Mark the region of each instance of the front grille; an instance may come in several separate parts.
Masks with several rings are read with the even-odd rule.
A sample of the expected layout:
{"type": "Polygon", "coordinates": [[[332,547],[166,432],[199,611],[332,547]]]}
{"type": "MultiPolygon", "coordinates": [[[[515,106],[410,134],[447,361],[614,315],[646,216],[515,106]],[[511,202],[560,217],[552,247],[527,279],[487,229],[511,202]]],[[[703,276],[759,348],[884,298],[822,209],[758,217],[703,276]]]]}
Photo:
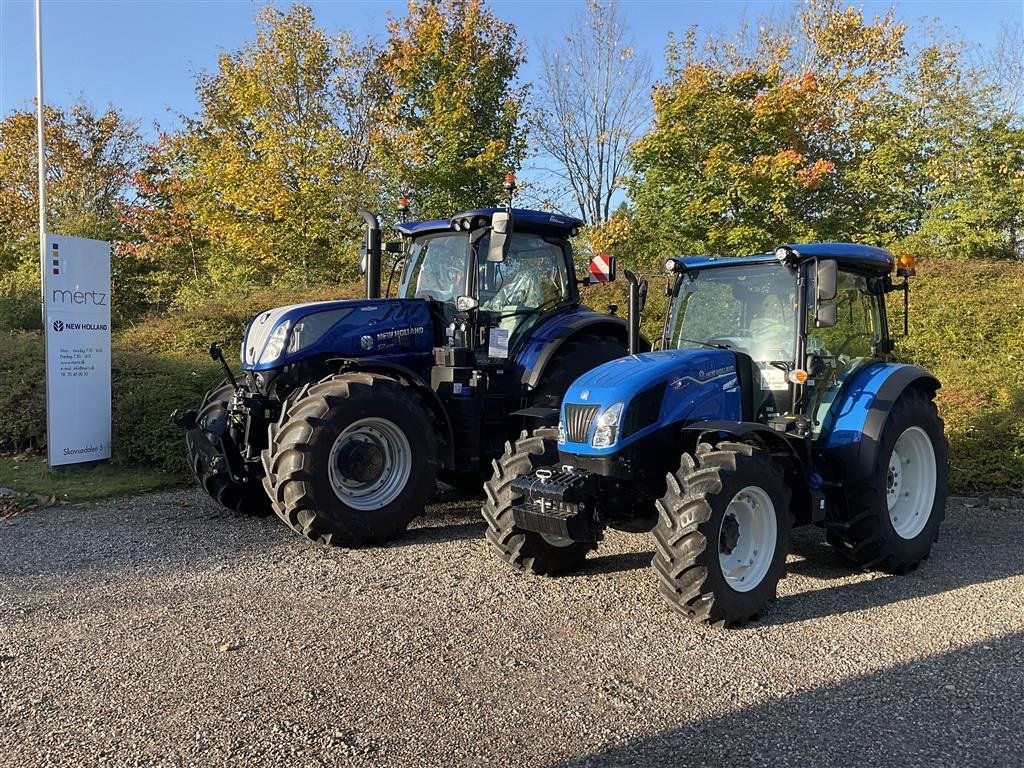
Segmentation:
{"type": "Polygon", "coordinates": [[[567,440],[574,443],[587,443],[590,428],[599,410],[600,405],[566,404],[565,409],[567,440]]]}

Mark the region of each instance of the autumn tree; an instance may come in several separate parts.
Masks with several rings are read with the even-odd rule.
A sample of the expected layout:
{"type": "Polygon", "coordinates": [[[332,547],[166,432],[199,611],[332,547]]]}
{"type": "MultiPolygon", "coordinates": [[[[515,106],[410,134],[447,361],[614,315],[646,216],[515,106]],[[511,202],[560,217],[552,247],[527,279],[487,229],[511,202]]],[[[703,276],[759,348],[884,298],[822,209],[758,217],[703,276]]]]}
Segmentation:
{"type": "Polygon", "coordinates": [[[184,182],[180,191],[211,243],[207,268],[214,283],[226,285],[265,283],[280,279],[314,282],[354,271],[354,242],[359,233],[355,209],[374,202],[376,192],[371,173],[372,89],[363,85],[370,80],[375,56],[372,43],[356,44],[345,34],[332,38],[317,25],[310,7],[296,4],[284,13],[270,6],[258,11],[256,40],[236,52],[221,55],[217,72],[200,75],[197,85],[201,113],[189,122],[183,137],[180,172],[184,182]]]}
{"type": "Polygon", "coordinates": [[[499,201],[503,176],[519,167],[525,146],[519,123],[526,89],[515,85],[515,75],[525,56],[513,26],[496,18],[481,0],[409,0],[407,18],[389,21],[389,37],[379,64],[389,94],[379,150],[380,163],[397,192],[413,193],[416,214],[422,217],[449,216],[455,211],[475,208],[499,201]]]}
{"type": "Polygon", "coordinates": [[[588,0],[586,12],[572,22],[573,30],[556,44],[544,43],[540,49],[542,65],[541,84],[535,95],[537,107],[534,133],[542,153],[541,163],[556,180],[556,186],[569,190],[581,217],[589,224],[605,223],[611,215],[613,198],[620,188],[629,169],[629,149],[649,120],[650,63],[646,56],[636,52],[625,21],[615,0],[588,0]]]}
{"type": "MultiPolygon", "coordinates": [[[[68,111],[49,106],[44,108],[48,229],[54,233],[117,241],[120,232],[119,205],[131,192],[131,178],[137,165],[139,141],[136,126],[112,106],[100,114],[84,104],[77,104],[68,111]]],[[[36,118],[34,112],[17,110],[6,116],[0,124],[0,288],[18,285],[38,286],[38,212],[36,118]]]]}

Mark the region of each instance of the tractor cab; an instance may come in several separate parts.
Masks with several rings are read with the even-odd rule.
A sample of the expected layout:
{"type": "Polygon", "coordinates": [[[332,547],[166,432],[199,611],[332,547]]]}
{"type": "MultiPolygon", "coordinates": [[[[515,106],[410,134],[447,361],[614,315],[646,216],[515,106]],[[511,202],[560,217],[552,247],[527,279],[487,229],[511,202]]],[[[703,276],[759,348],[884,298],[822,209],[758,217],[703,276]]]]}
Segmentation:
{"type": "Polygon", "coordinates": [[[520,209],[482,209],[456,215],[452,219],[398,224],[395,229],[405,240],[401,259],[395,266],[401,268],[397,291],[400,299],[427,299],[443,333],[437,344],[465,348],[481,359],[504,360],[536,324],[549,313],[580,303],[569,237],[577,234],[582,222],[571,217],[520,209]],[[493,244],[496,218],[502,220],[501,245],[493,244]]]}

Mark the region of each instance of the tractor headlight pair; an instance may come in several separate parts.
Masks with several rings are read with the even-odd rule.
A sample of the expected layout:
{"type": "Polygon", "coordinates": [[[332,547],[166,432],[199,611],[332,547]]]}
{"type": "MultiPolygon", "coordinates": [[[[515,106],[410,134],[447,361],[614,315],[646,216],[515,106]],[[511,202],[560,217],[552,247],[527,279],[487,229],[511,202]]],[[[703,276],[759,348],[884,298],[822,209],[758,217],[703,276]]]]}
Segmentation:
{"type": "Polygon", "coordinates": [[[624,402],[617,402],[606,408],[597,418],[597,426],[591,441],[591,448],[610,448],[618,441],[620,424],[624,407],[624,402]]]}
{"type": "Polygon", "coordinates": [[[269,339],[259,359],[261,364],[274,362],[286,351],[290,356],[316,343],[337,323],[353,311],[348,308],[341,308],[308,314],[299,319],[293,326],[289,320],[277,327],[269,339]]]}

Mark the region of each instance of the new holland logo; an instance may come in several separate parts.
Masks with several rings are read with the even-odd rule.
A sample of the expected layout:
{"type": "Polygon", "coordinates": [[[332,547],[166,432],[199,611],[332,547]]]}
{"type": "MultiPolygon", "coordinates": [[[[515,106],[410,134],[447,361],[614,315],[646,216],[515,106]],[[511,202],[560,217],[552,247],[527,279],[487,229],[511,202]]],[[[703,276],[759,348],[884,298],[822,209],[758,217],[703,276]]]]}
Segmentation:
{"type": "Polygon", "coordinates": [[[53,323],[53,328],[55,332],[62,332],[64,328],[64,323],[60,320],[55,320],[53,323]]]}

